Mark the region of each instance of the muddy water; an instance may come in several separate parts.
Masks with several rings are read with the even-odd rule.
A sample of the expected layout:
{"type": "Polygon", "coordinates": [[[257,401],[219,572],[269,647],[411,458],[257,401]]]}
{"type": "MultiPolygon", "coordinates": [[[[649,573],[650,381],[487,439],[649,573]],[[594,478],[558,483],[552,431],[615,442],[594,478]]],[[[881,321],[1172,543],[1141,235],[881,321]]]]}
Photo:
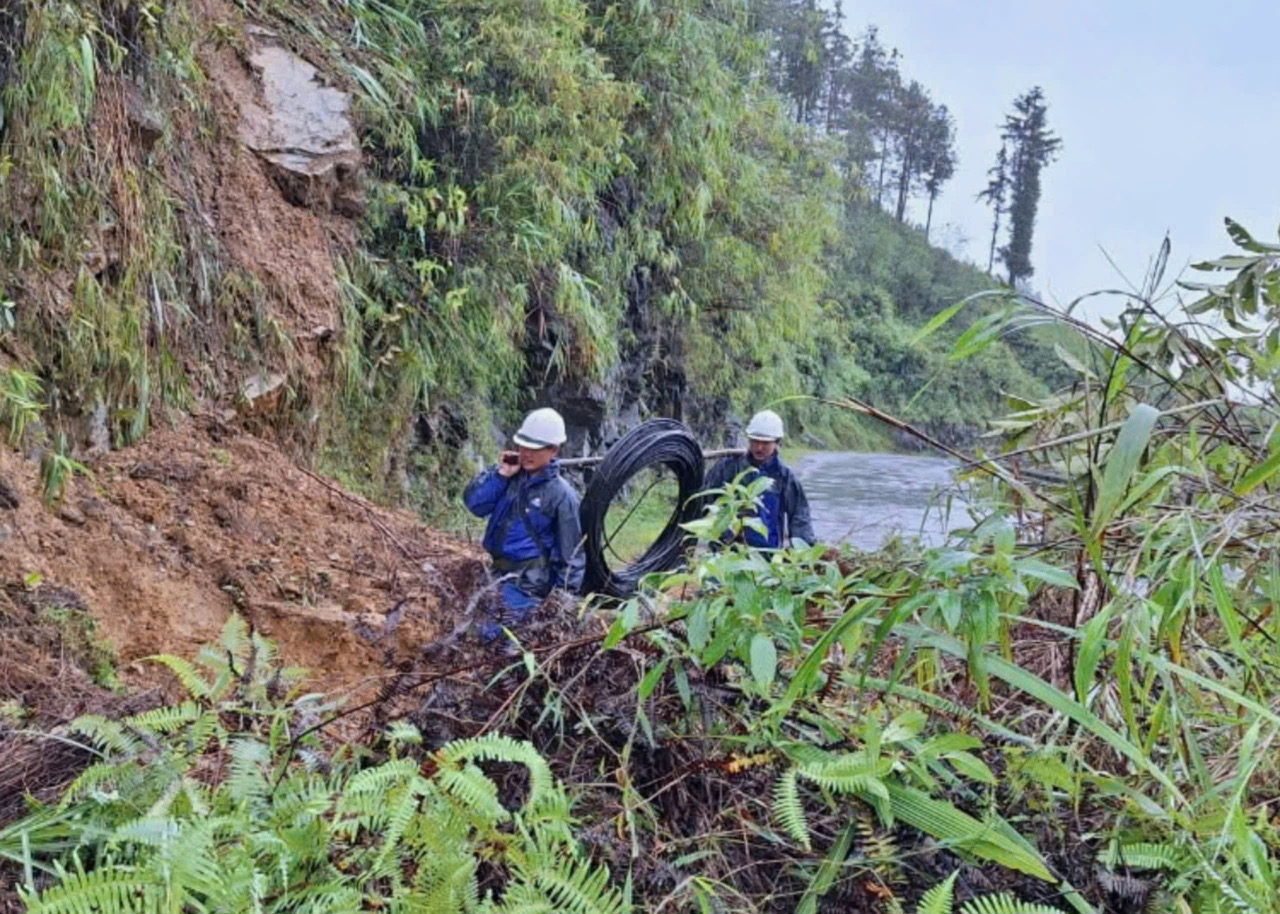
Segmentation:
{"type": "Polygon", "coordinates": [[[808,455],[793,466],[808,496],[816,535],[823,543],[846,541],[861,549],[877,549],[890,535],[919,536],[926,544],[939,544],[948,530],[971,524],[959,497],[954,497],[947,515],[947,494],[959,496],[952,477],[954,462],[927,456],[875,453],[830,452],[808,455]]]}

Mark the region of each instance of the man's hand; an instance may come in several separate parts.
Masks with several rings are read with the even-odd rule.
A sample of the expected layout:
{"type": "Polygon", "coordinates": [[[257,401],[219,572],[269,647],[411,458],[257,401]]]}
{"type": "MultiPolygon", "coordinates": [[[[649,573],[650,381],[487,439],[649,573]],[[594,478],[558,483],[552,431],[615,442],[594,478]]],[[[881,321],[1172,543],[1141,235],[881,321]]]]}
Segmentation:
{"type": "Polygon", "coordinates": [[[500,477],[509,478],[515,475],[520,471],[519,456],[518,452],[512,451],[503,451],[500,457],[497,467],[500,477]]]}

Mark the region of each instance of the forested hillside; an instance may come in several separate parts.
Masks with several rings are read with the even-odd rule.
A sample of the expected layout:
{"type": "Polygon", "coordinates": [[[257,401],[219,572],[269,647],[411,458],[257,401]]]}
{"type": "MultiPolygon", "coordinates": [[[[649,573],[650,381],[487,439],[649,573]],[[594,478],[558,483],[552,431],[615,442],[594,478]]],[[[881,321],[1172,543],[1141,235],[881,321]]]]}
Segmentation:
{"type": "MultiPolygon", "coordinates": [[[[669,2],[652,3],[245,0],[64,2],[13,4],[3,24],[4,176],[0,188],[0,284],[7,305],[0,331],[8,419],[40,413],[31,429],[70,454],[134,441],[167,412],[251,404],[252,419],[364,491],[437,509],[450,500],[450,484],[521,408],[554,402],[569,416],[574,451],[596,449],[643,415],[675,415],[714,438],[756,406],[785,396],[854,394],[955,435],[998,412],[1003,390],[1034,396],[1059,367],[1047,348],[993,346],[979,361],[936,381],[949,338],[911,347],[908,339],[930,316],[993,281],[929,245],[905,219],[906,201],[942,193],[952,159],[949,119],[870,31],[855,42],[812,4],[669,2]],[[274,79],[298,77],[348,121],[298,168],[265,127],[274,79]]],[[[822,407],[793,401],[784,408],[811,444],[869,443],[866,430],[822,407]]]]}

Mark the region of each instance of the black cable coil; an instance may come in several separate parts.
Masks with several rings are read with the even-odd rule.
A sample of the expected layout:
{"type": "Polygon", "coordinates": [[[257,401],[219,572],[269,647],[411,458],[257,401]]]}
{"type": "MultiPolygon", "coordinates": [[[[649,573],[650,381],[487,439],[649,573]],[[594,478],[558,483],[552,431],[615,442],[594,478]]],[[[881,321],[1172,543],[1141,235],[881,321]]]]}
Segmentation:
{"type": "Polygon", "coordinates": [[[628,432],[612,446],[594,474],[581,503],[580,518],[585,540],[585,591],[620,597],[632,595],[643,575],[674,569],[681,560],[685,533],[678,525],[693,519],[700,508],[694,496],[703,488],[704,462],[700,446],[687,427],[675,420],[657,419],[645,422],[628,432]],[[639,559],[616,570],[609,567],[604,554],[608,545],[605,521],[611,501],[635,475],[654,465],[666,465],[677,478],[679,490],[678,506],[662,532],[639,559]]]}

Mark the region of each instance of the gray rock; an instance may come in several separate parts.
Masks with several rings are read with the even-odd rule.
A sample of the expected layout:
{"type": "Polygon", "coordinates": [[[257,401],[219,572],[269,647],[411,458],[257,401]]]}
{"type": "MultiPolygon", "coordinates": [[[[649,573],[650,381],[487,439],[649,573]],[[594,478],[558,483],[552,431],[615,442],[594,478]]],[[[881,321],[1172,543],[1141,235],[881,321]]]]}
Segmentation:
{"type": "Polygon", "coordinates": [[[133,134],[145,149],[149,150],[163,137],[165,130],[165,123],[161,115],[144,97],[139,87],[130,81],[124,84],[124,104],[125,114],[133,134]]]}
{"type": "Polygon", "coordinates": [[[21,500],[17,490],[0,476],[0,509],[14,510],[20,506],[21,500]]]}
{"type": "Polygon", "coordinates": [[[287,379],[286,375],[279,373],[264,373],[250,377],[240,388],[240,406],[245,414],[267,413],[273,410],[277,404],[287,379]]]}
{"type": "Polygon", "coordinates": [[[323,82],[316,68],[279,44],[277,36],[263,29],[251,29],[249,33],[253,45],[249,60],[259,79],[262,99],[242,106],[238,131],[239,139],[270,166],[274,179],[289,200],[296,205],[355,214],[361,206],[360,182],[362,158],[358,140],[349,115],[350,95],[323,82]]]}

